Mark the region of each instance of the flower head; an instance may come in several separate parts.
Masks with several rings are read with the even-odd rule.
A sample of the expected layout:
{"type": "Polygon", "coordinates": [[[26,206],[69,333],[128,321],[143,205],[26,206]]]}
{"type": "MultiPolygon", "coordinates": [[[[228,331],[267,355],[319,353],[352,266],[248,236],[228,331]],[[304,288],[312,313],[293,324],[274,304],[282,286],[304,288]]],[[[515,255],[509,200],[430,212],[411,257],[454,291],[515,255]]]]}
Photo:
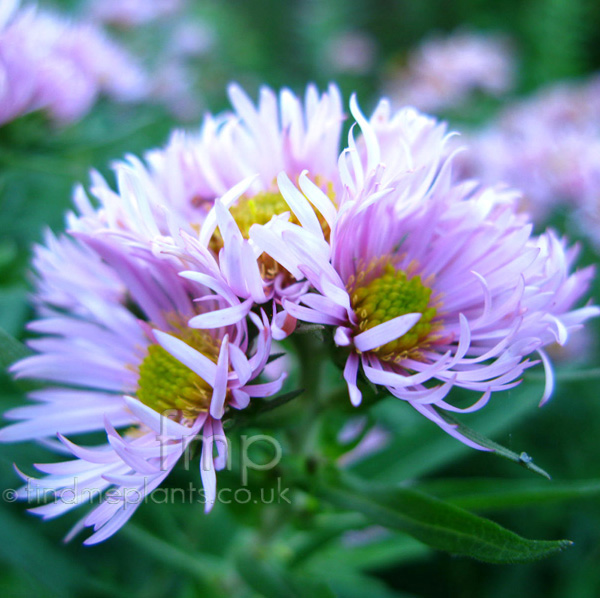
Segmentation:
{"type": "Polygon", "coordinates": [[[210,302],[194,303],[195,296],[207,294],[204,288],[179,276],[167,261],[154,258],[150,252],[127,253],[124,248],[101,239],[80,235],[80,240],[49,237],[50,247],[37,249],[36,267],[39,280],[39,318],[29,328],[40,336],[28,343],[35,353],[11,366],[15,377],[51,382],[52,387],[30,393],[36,404],[9,411],[5,417],[17,421],[0,431],[1,442],[57,437],[75,460],[36,466],[46,476],[39,480],[24,476],[28,484],[20,492],[21,498],[50,498],[48,502],[32,511],[49,519],[100,496],[104,499],[76,527],[93,526],[95,532],[85,543],[96,543],[112,535],[126,522],[146,496],[162,482],[195,438],[202,437],[201,475],[205,491],[207,511],[214,505],[216,489],[215,470],[224,467],[228,450],[221,419],[230,409],[244,409],[253,397],[264,397],[279,391],[285,375],[268,383],[252,384],[265,368],[270,349],[270,333],[267,319],[251,313],[250,320],[257,333],[251,347],[247,321],[201,331],[188,327],[188,319],[217,307],[223,299],[214,293],[210,302]],[[107,444],[87,449],[72,443],[64,436],[95,431],[107,431],[107,444]],[[55,500],[43,494],[49,489],[61,496],[70,491],[71,500],[55,500]],[[79,282],[72,281],[71,272],[79,276],[79,282]]]}
{"type": "MultiPolygon", "coordinates": [[[[290,222],[266,225],[272,230],[271,245],[260,247],[275,258],[282,255],[306,276],[311,288],[294,301],[282,301],[286,317],[332,327],[335,344],[348,353],[344,373],[352,402],[356,405],[362,400],[357,381],[359,367],[371,383],[385,386],[391,394],[407,402],[455,436],[461,436],[439,416],[435,408],[461,411],[444,399],[455,385],[482,394],[467,411],[478,409],[488,401],[492,393],[517,385],[524,370],[535,363],[528,357],[537,350],[548,369],[548,380],[542,403],[552,392],[551,369],[542,348],[552,342],[566,343],[569,332],[600,311],[595,307],[572,308],[587,290],[593,272],[591,268],[569,274],[577,252],[550,232],[536,238],[526,217],[515,212],[515,192],[479,187],[472,183],[452,183],[449,159],[442,159],[444,139],[440,137],[437,150],[432,152],[430,168],[399,169],[392,155],[389,170],[383,157],[392,147],[380,142],[376,127],[357,113],[363,132],[364,151],[360,160],[348,153],[347,184],[328,237],[290,222]]],[[[318,192],[305,189],[310,201],[318,192]]],[[[294,191],[282,187],[285,198],[294,191]]],[[[396,151],[406,152],[406,146],[397,145],[396,151]]]]}
{"type": "Polygon", "coordinates": [[[269,89],[262,88],[258,106],[254,106],[238,86],[231,85],[230,96],[236,112],[217,117],[207,116],[198,137],[176,132],[167,148],[148,153],[146,164],[132,156],[115,165],[118,187],[115,192],[97,173],[93,173],[90,194],[101,203],[98,209],[80,187],[75,196],[79,214],[70,216],[69,224],[74,231],[118,237],[132,246],[151,247],[156,255],[168,256],[182,270],[193,269],[208,287],[226,288],[245,303],[247,310],[238,314],[243,318],[254,304],[296,295],[305,288],[302,273],[268,257],[251,238],[254,227],[275,220],[287,220],[324,231],[329,230],[336,194],[341,188],[341,181],[336,178],[339,136],[343,117],[338,89],[333,86],[320,97],[315,87],[308,86],[304,104],[287,89],[278,96],[269,89]],[[301,192],[284,198],[279,188],[301,178],[306,169],[315,174],[309,184],[321,190],[321,202],[314,207],[301,192]]]}

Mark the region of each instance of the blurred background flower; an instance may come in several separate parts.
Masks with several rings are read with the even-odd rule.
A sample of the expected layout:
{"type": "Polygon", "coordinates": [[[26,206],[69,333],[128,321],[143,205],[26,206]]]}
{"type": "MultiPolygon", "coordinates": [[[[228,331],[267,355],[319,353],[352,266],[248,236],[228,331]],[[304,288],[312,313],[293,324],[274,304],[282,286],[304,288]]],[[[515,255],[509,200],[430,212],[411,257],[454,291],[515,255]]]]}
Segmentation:
{"type": "Polygon", "coordinates": [[[446,109],[464,106],[472,101],[476,91],[497,97],[505,94],[513,88],[516,67],[508,41],[499,36],[480,34],[469,32],[457,32],[445,37],[437,36],[426,40],[408,56],[407,66],[391,76],[386,85],[389,96],[399,105],[411,105],[428,112],[435,112],[446,109]]]}

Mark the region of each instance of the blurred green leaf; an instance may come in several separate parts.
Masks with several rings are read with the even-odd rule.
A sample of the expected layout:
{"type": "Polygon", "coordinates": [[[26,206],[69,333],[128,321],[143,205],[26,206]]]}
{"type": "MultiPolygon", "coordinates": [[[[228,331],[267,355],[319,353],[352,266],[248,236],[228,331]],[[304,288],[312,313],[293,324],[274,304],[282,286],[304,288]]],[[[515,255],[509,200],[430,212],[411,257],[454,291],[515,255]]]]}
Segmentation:
{"type": "Polygon", "coordinates": [[[342,480],[338,479],[332,484],[330,479],[316,489],[323,498],[340,508],[360,512],[376,524],[405,532],[422,542],[434,548],[492,563],[525,563],[545,557],[571,546],[570,541],[539,541],[525,539],[493,522],[418,491],[406,488],[376,486],[363,480],[347,477],[342,480]]]}
{"type": "Polygon", "coordinates": [[[4,370],[16,361],[30,354],[29,348],[2,329],[0,327],[0,367],[4,370]]]}
{"type": "Polygon", "coordinates": [[[167,562],[177,569],[192,575],[202,581],[215,578],[224,574],[224,561],[212,555],[184,550],[157,537],[135,524],[129,523],[121,532],[123,536],[127,537],[139,548],[145,552],[157,558],[162,562],[167,562]]]}
{"type": "Polygon", "coordinates": [[[333,590],[336,596],[347,598],[363,598],[367,596],[370,598],[412,598],[412,595],[395,591],[386,586],[386,584],[379,579],[359,572],[351,566],[346,566],[342,563],[339,563],[334,566],[329,561],[315,562],[305,571],[316,579],[326,579],[329,585],[333,590]]]}
{"type": "Polygon", "coordinates": [[[75,562],[62,553],[59,548],[47,542],[41,535],[36,533],[26,524],[0,505],[0,557],[4,560],[10,562],[15,569],[24,574],[32,577],[44,586],[47,595],[58,596],[62,598],[73,595],[75,587],[83,585],[87,577],[83,569],[75,562]]]}
{"type": "Polygon", "coordinates": [[[0,289],[0,329],[4,329],[8,334],[19,334],[25,322],[28,310],[27,289],[23,286],[13,286],[0,289]]]}
{"type": "Polygon", "coordinates": [[[600,494],[600,480],[590,480],[555,482],[546,482],[528,479],[518,480],[496,479],[464,479],[436,480],[419,484],[419,489],[444,499],[448,502],[462,508],[480,512],[498,510],[594,496],[600,494]]]}
{"type": "Polygon", "coordinates": [[[246,552],[244,554],[240,554],[236,560],[237,571],[245,582],[258,594],[267,598],[334,598],[335,594],[329,589],[325,583],[302,578],[295,578],[292,574],[270,562],[263,559],[255,558],[246,552]]]}
{"type": "Polygon", "coordinates": [[[422,543],[407,535],[396,533],[384,528],[376,526],[371,526],[359,531],[345,535],[333,544],[329,544],[325,549],[316,551],[307,562],[309,567],[314,564],[319,563],[330,569],[346,568],[358,571],[369,571],[378,570],[405,562],[419,559],[431,553],[430,549],[422,543]]]}

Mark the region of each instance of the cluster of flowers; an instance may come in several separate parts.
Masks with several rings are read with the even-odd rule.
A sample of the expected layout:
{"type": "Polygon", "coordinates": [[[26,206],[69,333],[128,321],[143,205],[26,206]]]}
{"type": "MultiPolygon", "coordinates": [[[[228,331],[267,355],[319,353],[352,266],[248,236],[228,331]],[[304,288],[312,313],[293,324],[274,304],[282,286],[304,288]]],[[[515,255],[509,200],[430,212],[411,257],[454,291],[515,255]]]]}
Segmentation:
{"type": "Polygon", "coordinates": [[[127,102],[141,100],[148,92],[148,82],[145,74],[130,55],[116,43],[109,39],[101,28],[91,23],[74,24],[58,16],[38,10],[34,7],[20,8],[18,0],[5,0],[0,5],[0,125],[33,111],[42,110],[55,122],[62,124],[74,122],[86,114],[101,93],[117,101],[127,102]]]}
{"type": "Polygon", "coordinates": [[[425,41],[413,52],[409,55],[406,67],[390,79],[387,86],[389,95],[401,105],[412,105],[422,110],[434,112],[455,108],[465,104],[475,91],[481,91],[489,95],[500,96],[512,89],[515,69],[513,56],[508,43],[501,37],[470,32],[460,32],[444,37],[434,37],[425,41]]]}
{"type": "Polygon", "coordinates": [[[535,219],[542,220],[558,205],[562,204],[586,214],[585,223],[592,215],[595,226],[589,230],[600,245],[597,224],[600,220],[600,203],[597,190],[600,183],[600,77],[596,76],[587,82],[576,84],[562,83],[539,91],[535,96],[505,109],[496,120],[482,131],[471,136],[469,140],[470,149],[462,154],[458,160],[462,173],[488,182],[503,181],[522,190],[527,208],[535,219]]]}
{"type": "MultiPolygon", "coordinates": [[[[278,95],[263,87],[257,106],[235,84],[228,90],[235,111],[206,119],[198,135],[176,132],[165,149],[149,152],[143,162],[132,156],[114,166],[117,189],[93,172],[89,196],[80,186],[74,194],[76,211],[67,216],[68,233],[57,238],[48,232],[45,246],[35,249],[37,319],[28,328],[39,336],[28,343],[35,353],[12,366],[15,377],[51,382],[53,386],[29,394],[36,404],[11,410],[5,417],[15,421],[0,432],[2,442],[45,438],[47,445],[75,457],[63,462],[35,466],[46,475],[20,492],[24,499],[31,488],[73,491],[73,501],[51,501],[32,510],[48,519],[88,501],[89,490],[114,499],[133,487],[141,498],[161,483],[195,437],[202,436],[201,476],[210,507],[216,492],[216,470],[224,466],[227,449],[222,422],[254,401],[279,393],[286,374],[267,382],[262,376],[273,341],[293,335],[300,322],[322,325],[345,362],[343,374],[352,405],[360,405],[362,378],[384,388],[469,446],[482,449],[445,421],[439,411],[473,411],[484,406],[495,392],[515,387],[537,351],[547,370],[546,401],[552,390],[552,373],[543,346],[567,341],[570,332],[599,312],[595,306],[573,307],[586,292],[593,270],[571,271],[577,250],[551,232],[533,237],[527,217],[515,211],[515,193],[453,180],[445,125],[408,107],[394,113],[383,99],[367,120],[352,97],[349,108],[355,121],[345,150],[338,152],[345,111],[335,85],[322,94],[309,85],[303,102],[286,89],[278,95]],[[64,436],[100,430],[107,433],[106,445],[82,448],[64,436]],[[446,398],[455,385],[476,393],[472,406],[459,408],[446,398]]],[[[92,525],[95,532],[85,543],[98,543],[116,532],[132,515],[140,501],[104,500],[73,531],[92,525]]]]}

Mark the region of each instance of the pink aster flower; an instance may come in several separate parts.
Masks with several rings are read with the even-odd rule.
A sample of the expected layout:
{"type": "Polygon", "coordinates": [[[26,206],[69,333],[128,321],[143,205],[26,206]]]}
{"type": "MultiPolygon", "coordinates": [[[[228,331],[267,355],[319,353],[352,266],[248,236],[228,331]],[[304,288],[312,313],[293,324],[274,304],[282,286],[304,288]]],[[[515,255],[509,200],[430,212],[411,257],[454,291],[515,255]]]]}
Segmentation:
{"type": "Polygon", "coordinates": [[[216,494],[216,471],[226,465],[227,447],[221,418],[232,409],[244,409],[253,397],[265,397],[279,391],[285,375],[268,383],[251,384],[263,370],[269,355],[271,339],[266,316],[249,315],[257,334],[251,348],[246,321],[201,331],[187,327],[188,319],[218,306],[222,299],[214,294],[211,301],[193,302],[199,291],[196,284],[181,278],[166,260],[155,260],[149,252],[126,253],[123,248],[100,239],[80,235],[82,240],[49,237],[49,246],[37,249],[39,318],[28,327],[39,336],[28,343],[35,353],[11,366],[13,376],[51,383],[51,387],[29,393],[34,405],[16,408],[5,414],[13,423],[0,431],[0,442],[59,438],[60,444],[47,439],[46,444],[75,458],[57,463],[35,465],[46,476],[36,479],[22,475],[27,483],[19,492],[21,499],[47,499],[47,503],[31,510],[44,518],[53,518],[91,500],[100,503],[75,526],[74,533],[89,525],[95,530],[85,544],[94,544],[111,536],[131,517],[141,502],[164,480],[195,438],[202,438],[201,476],[206,498],[206,511],[213,506],[216,494]],[[65,436],[105,430],[108,442],[100,446],[84,447],[73,444],[65,436]]]}
{"type": "MultiPolygon", "coordinates": [[[[180,230],[196,235],[204,223],[217,198],[227,199],[243,197],[246,202],[253,199],[261,218],[268,218],[288,207],[278,196],[275,184],[276,177],[283,170],[295,179],[305,168],[314,173],[327,184],[331,184],[332,175],[336,172],[339,138],[343,117],[339,92],[334,85],[321,97],[314,86],[308,86],[304,104],[288,90],[282,90],[279,100],[276,94],[267,88],[261,89],[261,98],[257,108],[238,86],[232,85],[228,91],[236,112],[215,116],[207,115],[198,136],[175,131],[167,147],[147,152],[145,163],[132,155],[114,165],[118,188],[114,191],[98,173],[93,172],[90,194],[101,206],[93,209],[82,188],[76,192],[75,201],[82,218],[78,226],[87,229],[108,229],[146,244],[162,237],[171,237],[180,230]]],[[[250,227],[255,216],[255,211],[245,209],[242,226],[250,227]]]]}
{"type": "Polygon", "coordinates": [[[167,148],[148,153],[146,163],[132,156],[114,166],[118,187],[114,191],[97,173],[93,173],[90,194],[100,205],[96,207],[81,187],[74,196],[78,214],[70,215],[69,226],[75,231],[115,236],[132,246],[151,247],[155,253],[178,260],[180,270],[194,270],[209,288],[220,288],[222,293],[242,299],[246,312],[236,312],[244,318],[254,303],[264,303],[276,297],[296,295],[306,287],[300,270],[286,271],[258,250],[249,232],[253,225],[269,222],[272,218],[291,219],[312,227],[327,228],[333,206],[332,198],[341,184],[337,172],[338,143],[343,116],[338,91],[333,85],[321,97],[313,86],[308,87],[304,104],[288,90],[283,90],[279,98],[270,90],[262,88],[259,104],[255,107],[238,86],[230,86],[230,94],[236,113],[215,118],[207,115],[199,137],[191,137],[177,132],[167,148]],[[306,169],[310,169],[325,198],[323,205],[314,210],[305,198],[290,202],[281,195],[277,179],[281,172],[295,180],[306,169]]]}
{"type": "Polygon", "coordinates": [[[459,32],[446,37],[435,37],[424,42],[408,57],[408,67],[388,83],[390,96],[396,99],[402,105],[408,104],[427,111],[436,111],[456,107],[468,100],[477,89],[492,95],[500,95],[508,91],[513,86],[514,68],[514,61],[506,41],[498,36],[484,35],[471,32],[459,32]]]}
{"type": "Polygon", "coordinates": [[[145,76],[132,58],[97,27],[90,25],[73,24],[57,16],[30,8],[19,9],[19,2],[8,2],[3,4],[0,20],[0,124],[5,123],[21,115],[38,110],[43,110],[57,123],[66,124],[77,120],[87,113],[99,95],[103,93],[118,101],[136,101],[142,98],[147,91],[145,76]]]}
{"type": "MultiPolygon", "coordinates": [[[[357,382],[359,368],[371,383],[382,386],[465,443],[476,446],[443,421],[436,408],[452,411],[472,411],[483,407],[493,393],[516,386],[525,369],[535,364],[528,356],[537,351],[547,369],[547,382],[542,403],[549,397],[553,387],[551,367],[542,347],[555,342],[566,343],[570,332],[580,327],[585,320],[600,313],[597,307],[572,308],[586,291],[594,271],[591,267],[570,275],[577,251],[550,232],[535,238],[526,217],[515,212],[515,193],[477,187],[472,183],[453,184],[448,160],[440,160],[441,150],[431,155],[434,165],[424,180],[421,169],[388,169],[383,157],[386,153],[373,126],[354,110],[363,130],[362,151],[347,150],[340,161],[346,188],[327,239],[318,231],[289,222],[268,223],[269,242],[258,246],[277,260],[282,256],[305,275],[312,288],[293,302],[284,300],[282,305],[288,317],[333,328],[335,344],[348,353],[344,373],[353,405],[362,402],[357,382]],[[471,407],[460,409],[445,399],[454,385],[480,393],[480,397],[471,407]]],[[[300,178],[300,190],[316,206],[323,193],[300,178]]],[[[288,202],[301,192],[290,183],[279,187],[288,202]]],[[[398,143],[396,152],[407,153],[407,145],[398,143]]]]}

